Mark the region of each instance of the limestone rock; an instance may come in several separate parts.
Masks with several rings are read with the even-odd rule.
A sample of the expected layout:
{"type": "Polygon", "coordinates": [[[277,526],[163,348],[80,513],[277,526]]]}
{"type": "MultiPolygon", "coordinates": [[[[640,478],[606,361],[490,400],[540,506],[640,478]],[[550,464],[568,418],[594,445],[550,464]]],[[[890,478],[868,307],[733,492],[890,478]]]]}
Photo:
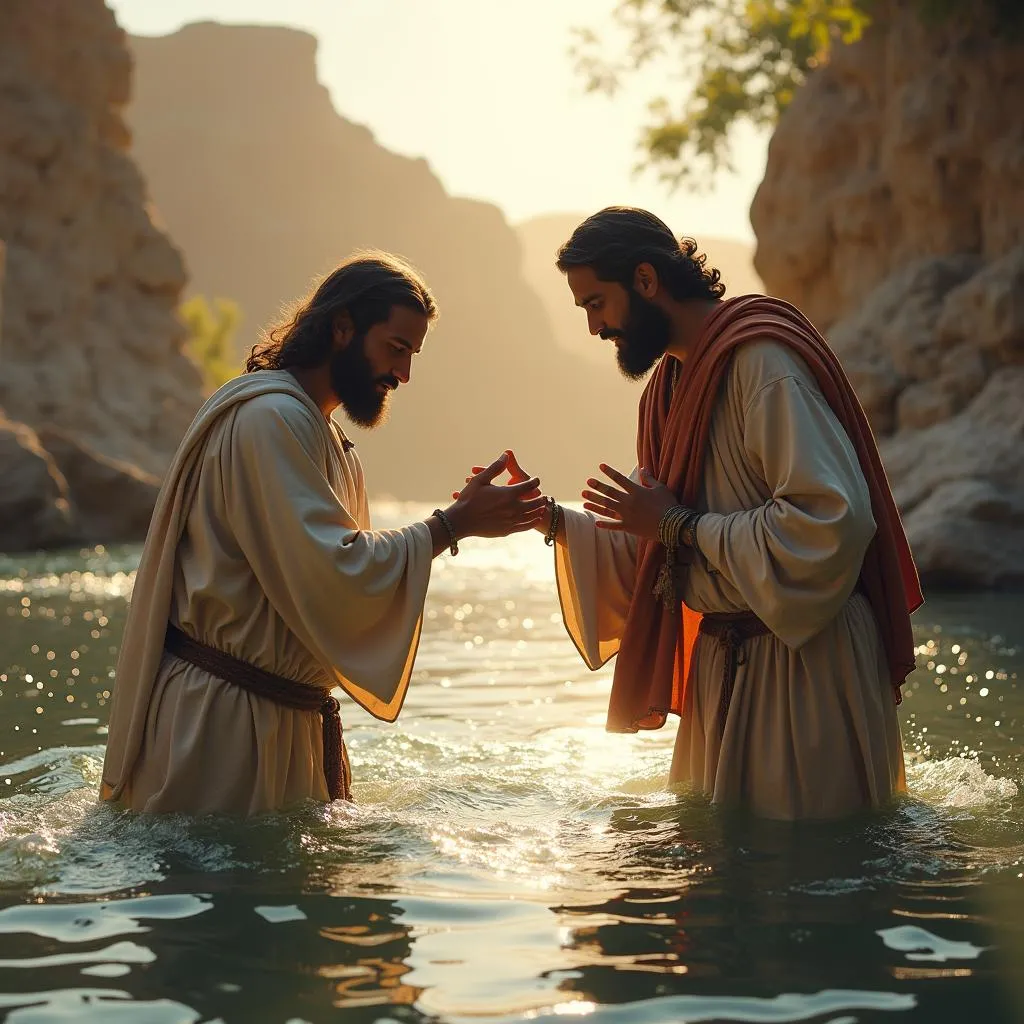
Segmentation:
{"type": "Polygon", "coordinates": [[[899,396],[896,413],[899,429],[918,429],[946,420],[956,412],[955,393],[942,382],[917,382],[908,386],[899,396]]]}
{"type": "Polygon", "coordinates": [[[1019,245],[989,265],[950,294],[944,304],[936,330],[943,344],[976,344],[982,354],[1002,362],[1024,362],[1024,245],[1019,245]]]}
{"type": "MultiPolygon", "coordinates": [[[[183,331],[174,314],[186,277],[180,254],[151,220],[144,183],[128,152],[129,135],[121,113],[131,90],[131,58],[123,34],[103,0],[5,0],[0,6],[0,236],[7,246],[6,298],[0,366],[0,403],[11,418],[34,427],[49,423],[73,435],[105,458],[131,463],[154,475],[162,472],[202,398],[199,374],[182,352],[183,331]]],[[[78,485],[93,485],[76,475],[70,499],[78,485]]]]}
{"type": "Polygon", "coordinates": [[[824,330],[847,370],[874,429],[923,577],[943,584],[992,586],[1024,582],[1024,304],[1024,122],[1010,97],[1024,96],[1024,38],[1000,32],[979,4],[936,25],[923,19],[917,0],[881,0],[872,7],[873,22],[861,42],[837,48],[829,64],[811,76],[783,117],[771,143],[766,173],[750,213],[758,241],[755,263],[769,291],[795,302],[824,330]]]}
{"type": "Polygon", "coordinates": [[[129,463],[124,463],[95,451],[76,437],[51,427],[39,429],[39,440],[63,476],[73,497],[74,526],[76,537],[83,543],[90,544],[144,540],[160,486],[160,478],[129,463]]]}
{"type": "Polygon", "coordinates": [[[970,586],[981,588],[1024,584],[1024,493],[1002,493],[986,480],[967,478],[940,484],[907,519],[906,524],[925,585],[960,588],[970,586]]]}
{"type": "MultiPolygon", "coordinates": [[[[829,332],[829,341],[844,365],[876,433],[889,434],[896,426],[896,402],[902,391],[912,383],[927,381],[935,375],[945,352],[937,336],[936,327],[946,296],[978,269],[981,261],[971,255],[920,260],[893,274],[857,309],[829,332]]],[[[920,396],[929,394],[928,389],[917,389],[920,396]]],[[[924,404],[935,405],[934,399],[924,404]]]]}
{"type": "Polygon", "coordinates": [[[881,450],[893,491],[923,578],[948,585],[995,586],[1024,583],[1024,367],[1010,366],[996,370],[980,393],[956,416],[921,430],[905,430],[882,442],[881,450]]]}
{"type": "Polygon", "coordinates": [[[969,257],[924,261],[892,276],[870,296],[860,311],[835,326],[830,335],[848,370],[875,431],[882,438],[881,451],[923,578],[945,584],[995,586],[1024,583],[1024,362],[1021,358],[1021,247],[971,275],[969,257]],[[921,276],[934,280],[937,263],[955,274],[944,278],[950,290],[920,290],[921,276]],[[980,496],[1002,495],[998,504],[980,496]]]}
{"type": "Polygon", "coordinates": [[[811,76],[782,117],[770,145],[766,172],[750,212],[758,243],[755,265],[770,292],[798,302],[822,329],[848,314],[891,274],[918,260],[970,253],[992,262],[1024,241],[1024,123],[1012,98],[1024,94],[1024,40],[994,28],[980,7],[936,25],[923,18],[918,0],[882,0],[872,6],[873,24],[857,44],[835,48],[829,64],[811,76]]]}
{"type": "Polygon", "coordinates": [[[22,424],[13,423],[0,414],[0,479],[4,480],[0,493],[0,550],[8,552],[59,547],[71,542],[74,534],[66,481],[31,429],[22,424]]]}

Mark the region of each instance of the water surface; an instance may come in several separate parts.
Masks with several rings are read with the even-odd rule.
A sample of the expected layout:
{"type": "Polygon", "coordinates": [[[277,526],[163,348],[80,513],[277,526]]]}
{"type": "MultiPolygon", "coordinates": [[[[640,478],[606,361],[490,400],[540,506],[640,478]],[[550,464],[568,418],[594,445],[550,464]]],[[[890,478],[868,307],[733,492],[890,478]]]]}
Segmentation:
{"type": "MultiPolygon", "coordinates": [[[[251,820],[134,817],[95,804],[116,652],[138,548],[0,560],[0,1013],[11,1022],[74,1021],[546,1021],[578,1016],[604,1022],[1024,1021],[1024,813],[1019,742],[1024,716],[1018,677],[1024,665],[1024,600],[1020,596],[932,597],[916,618],[920,657],[901,712],[910,760],[911,797],[893,811],[835,825],[795,826],[743,820],[666,789],[674,729],[628,738],[602,730],[611,673],[586,671],[560,625],[548,550],[534,534],[499,542],[467,542],[458,558],[437,560],[415,679],[399,723],[387,727],[349,705],[345,721],[355,775],[355,807],[307,808],[251,820]]],[[[381,507],[382,524],[406,522],[430,509],[381,507]]]]}

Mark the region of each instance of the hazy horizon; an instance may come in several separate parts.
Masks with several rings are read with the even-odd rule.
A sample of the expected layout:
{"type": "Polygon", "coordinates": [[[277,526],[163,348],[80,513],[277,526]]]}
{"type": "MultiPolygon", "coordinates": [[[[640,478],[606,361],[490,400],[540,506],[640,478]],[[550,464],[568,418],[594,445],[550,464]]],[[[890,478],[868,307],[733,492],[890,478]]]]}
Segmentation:
{"type": "Polygon", "coordinates": [[[672,194],[649,171],[636,178],[631,172],[639,157],[635,139],[646,118],[646,103],[658,90],[672,89],[671,67],[653,67],[634,77],[614,100],[586,94],[569,55],[572,27],[585,26],[612,35],[614,0],[566,0],[550,7],[541,0],[523,0],[511,21],[502,9],[465,0],[377,0],[341,8],[328,0],[294,0],[283,20],[279,4],[266,0],[181,0],[172,8],[156,7],[148,0],[107,0],[124,30],[136,35],[164,35],[195,21],[282,25],[308,31],[319,39],[318,74],[340,114],[371,129],[381,145],[403,155],[425,158],[450,194],[496,203],[513,224],[551,213],[587,213],[611,203],[645,206],[664,218],[676,233],[752,243],[748,210],[764,170],[768,135],[748,130],[739,134],[734,151],[738,174],[718,174],[714,188],[703,194],[672,194]],[[525,62],[529,74],[515,73],[525,62]]]}

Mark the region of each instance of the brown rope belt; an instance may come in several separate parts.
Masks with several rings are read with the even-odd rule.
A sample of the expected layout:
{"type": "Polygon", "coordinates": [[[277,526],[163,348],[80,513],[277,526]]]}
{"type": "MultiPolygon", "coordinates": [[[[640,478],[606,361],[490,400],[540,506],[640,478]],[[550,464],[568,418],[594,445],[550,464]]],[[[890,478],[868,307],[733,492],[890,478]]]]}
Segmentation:
{"type": "Polygon", "coordinates": [[[746,640],[770,634],[769,628],[752,612],[735,613],[715,613],[703,615],[697,634],[715,638],[724,653],[724,660],[720,706],[720,722],[723,732],[732,697],[738,666],[744,663],[746,659],[742,649],[746,640]]]}
{"type": "Polygon", "coordinates": [[[331,800],[350,800],[350,772],[343,737],[339,703],[331,694],[329,688],[302,684],[274,674],[193,639],[169,622],[165,638],[165,650],[184,661],[252,694],[269,699],[279,705],[302,711],[319,711],[322,717],[324,771],[331,800]]]}

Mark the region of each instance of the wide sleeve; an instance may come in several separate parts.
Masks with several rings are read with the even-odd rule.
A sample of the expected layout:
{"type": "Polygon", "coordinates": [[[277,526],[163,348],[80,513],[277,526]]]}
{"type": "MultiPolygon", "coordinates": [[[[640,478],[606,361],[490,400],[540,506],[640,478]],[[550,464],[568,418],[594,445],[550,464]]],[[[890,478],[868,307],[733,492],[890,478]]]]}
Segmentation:
{"type": "Polygon", "coordinates": [[[409,683],[421,630],[423,608],[432,562],[432,542],[427,524],[417,523],[402,529],[374,532],[357,528],[360,510],[346,508],[325,474],[329,438],[310,410],[288,398],[244,403],[235,417],[224,458],[224,497],[233,534],[266,596],[289,629],[342,688],[370,713],[389,722],[397,718],[409,683]]]}
{"type": "Polygon", "coordinates": [[[566,629],[587,666],[595,671],[618,652],[634,588],[636,571],[636,538],[631,534],[597,529],[596,518],[589,513],[563,508],[566,538],[555,545],[555,574],[563,619],[566,629]]]}
{"type": "Polygon", "coordinates": [[[857,584],[864,556],[875,531],[869,491],[852,444],[814,381],[787,375],[760,388],[745,409],[742,433],[745,453],[766,482],[771,496],[760,507],[728,514],[706,513],[697,526],[697,544],[708,563],[739,591],[752,611],[790,648],[797,649],[823,629],[839,612],[857,584]]]}

